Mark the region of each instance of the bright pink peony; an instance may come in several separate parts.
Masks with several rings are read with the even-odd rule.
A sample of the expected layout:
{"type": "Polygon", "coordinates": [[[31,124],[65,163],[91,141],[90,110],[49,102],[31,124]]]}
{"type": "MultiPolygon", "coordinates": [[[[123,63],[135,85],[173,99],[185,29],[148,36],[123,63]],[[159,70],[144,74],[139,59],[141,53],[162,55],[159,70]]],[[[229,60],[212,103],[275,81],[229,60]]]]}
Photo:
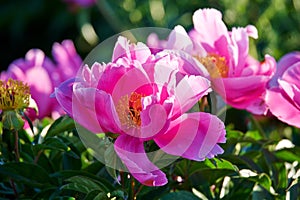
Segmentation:
{"type": "Polygon", "coordinates": [[[276,116],[280,120],[286,123],[300,128],[300,52],[291,52],[282,57],[278,63],[276,73],[272,79],[269,83],[266,98],[266,102],[272,114],[276,116]]]}
{"type": "Polygon", "coordinates": [[[148,159],[144,146],[144,141],[154,140],[159,147],[167,153],[198,161],[223,153],[222,148],[217,144],[225,142],[225,131],[223,122],[215,116],[208,113],[197,112],[193,113],[185,113],[203,96],[211,92],[209,80],[201,76],[187,75],[180,72],[179,68],[186,64],[178,57],[164,53],[153,55],[147,46],[141,43],[131,45],[126,38],[119,37],[113,52],[112,62],[105,64],[96,63],[90,68],[84,67],[80,76],[65,82],[55,89],[55,96],[64,110],[80,124],[89,130],[96,133],[103,132],[109,132],[119,134],[114,144],[115,151],[133,176],[144,185],[153,186],[160,186],[167,183],[167,179],[164,173],[148,159]]]}
{"type": "Polygon", "coordinates": [[[230,106],[240,109],[245,109],[255,114],[265,114],[267,110],[264,100],[266,84],[274,73],[275,71],[276,61],[271,56],[267,55],[265,57],[265,61],[260,63],[248,54],[249,42],[249,37],[257,38],[257,31],[255,27],[250,25],[244,28],[233,28],[231,32],[227,30],[226,26],[222,20],[222,15],[218,10],[212,9],[199,9],[194,13],[193,18],[194,28],[189,34],[195,45],[200,46],[206,51],[205,55],[202,50],[194,55],[207,69],[211,78],[213,89],[217,91],[230,106]]]}
{"type": "Polygon", "coordinates": [[[74,76],[79,69],[82,62],[80,56],[76,52],[73,42],[69,40],[66,40],[61,43],[63,44],[54,43],[52,51],[55,63],[45,56],[42,50],[37,49],[33,49],[27,52],[24,59],[20,59],[16,60],[8,66],[8,70],[1,73],[1,80],[11,78],[22,81],[26,83],[30,86],[31,96],[35,101],[38,107],[38,118],[41,119],[47,116],[56,118],[64,112],[60,107],[57,102],[54,98],[50,98],[50,94],[54,92],[54,87],[58,86],[61,83],[69,78],[74,76]]]}

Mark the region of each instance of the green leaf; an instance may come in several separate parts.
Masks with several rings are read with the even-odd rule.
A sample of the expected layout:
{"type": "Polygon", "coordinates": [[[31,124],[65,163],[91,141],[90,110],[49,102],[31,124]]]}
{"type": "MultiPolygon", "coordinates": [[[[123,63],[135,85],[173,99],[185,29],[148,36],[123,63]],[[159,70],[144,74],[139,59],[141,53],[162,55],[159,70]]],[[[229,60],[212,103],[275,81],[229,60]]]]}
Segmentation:
{"type": "Polygon", "coordinates": [[[295,161],[296,161],[300,162],[300,158],[299,151],[300,153],[300,148],[293,148],[289,149],[285,149],[279,150],[275,152],[274,151],[275,156],[283,161],[289,162],[291,163],[295,161]]]}
{"type": "Polygon", "coordinates": [[[40,166],[29,163],[6,163],[2,165],[0,165],[0,175],[7,178],[12,178],[16,182],[24,183],[33,187],[43,188],[49,186],[52,182],[52,181],[47,172],[42,168],[40,166]]]}
{"type": "Polygon", "coordinates": [[[58,178],[62,178],[64,180],[68,180],[69,178],[76,177],[84,177],[95,182],[100,186],[102,191],[109,192],[113,191],[115,189],[113,185],[105,179],[86,172],[85,171],[73,170],[66,170],[58,172],[57,172],[50,175],[52,177],[58,178]]]}
{"type": "Polygon", "coordinates": [[[49,149],[61,151],[66,151],[68,150],[68,146],[59,138],[49,137],[45,139],[42,144],[38,144],[33,146],[33,150],[36,154],[37,153],[41,150],[49,149]]]}
{"type": "Polygon", "coordinates": [[[199,200],[199,198],[192,193],[191,192],[183,191],[176,191],[178,192],[173,192],[165,195],[158,199],[161,200],[172,200],[176,199],[181,200],[199,200]]]}
{"type": "Polygon", "coordinates": [[[61,187],[61,189],[66,189],[73,190],[79,192],[85,193],[86,194],[94,190],[98,190],[103,191],[103,190],[99,184],[98,184],[93,180],[89,178],[82,176],[75,176],[66,180],[66,181],[71,182],[61,187]]]}
{"type": "Polygon", "coordinates": [[[84,200],[104,200],[108,199],[107,194],[99,190],[92,190],[94,191],[90,191],[85,197],[84,200]]]}
{"type": "Polygon", "coordinates": [[[189,177],[188,181],[191,181],[192,185],[196,187],[200,185],[204,182],[210,185],[215,184],[218,180],[223,178],[226,176],[234,176],[238,175],[238,172],[234,170],[228,169],[202,169],[193,174],[189,177]]]}
{"type": "Polygon", "coordinates": [[[50,127],[48,130],[47,134],[46,134],[45,138],[57,135],[60,133],[67,131],[70,131],[74,129],[75,128],[75,124],[73,119],[66,115],[64,116],[63,116],[54,121],[54,122],[50,127]]]}
{"type": "Polygon", "coordinates": [[[270,191],[272,184],[271,178],[267,175],[268,174],[263,173],[256,176],[250,177],[249,176],[248,180],[252,181],[258,184],[264,188],[271,193],[271,189],[270,191]]]}

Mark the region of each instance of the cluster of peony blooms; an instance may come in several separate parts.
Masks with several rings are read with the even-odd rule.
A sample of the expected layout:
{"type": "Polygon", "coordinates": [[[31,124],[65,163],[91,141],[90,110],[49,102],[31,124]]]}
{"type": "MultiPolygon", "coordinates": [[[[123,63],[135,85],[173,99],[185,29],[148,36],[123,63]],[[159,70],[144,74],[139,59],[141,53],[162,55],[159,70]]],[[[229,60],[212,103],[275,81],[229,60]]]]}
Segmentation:
{"type": "Polygon", "coordinates": [[[7,70],[2,72],[0,76],[2,80],[7,80],[10,78],[22,81],[30,86],[31,98],[36,102],[38,110],[37,114],[34,109],[27,109],[28,117],[32,120],[37,119],[35,118],[41,119],[45,117],[51,117],[55,119],[64,113],[64,112],[55,99],[49,97],[56,87],[64,81],[76,75],[77,72],[80,68],[82,61],[75,49],[73,42],[70,40],[65,40],[60,44],[56,42],[53,46],[52,53],[55,61],[50,60],[50,58],[46,57],[43,51],[39,49],[33,49],[28,51],[24,59],[22,58],[16,60],[10,64],[7,70]]]}
{"type": "Polygon", "coordinates": [[[11,77],[25,82],[30,86],[32,97],[37,103],[40,112],[39,118],[63,113],[55,100],[48,98],[55,86],[54,96],[64,111],[78,123],[90,131],[96,133],[113,133],[118,135],[114,143],[115,151],[129,171],[138,181],[145,185],[152,186],[160,186],[167,183],[166,175],[150,161],[144,148],[144,143],[153,140],[161,150],[169,154],[197,161],[201,161],[223,153],[223,149],[218,145],[226,141],[224,124],[218,117],[206,112],[190,112],[192,107],[203,97],[214,91],[221,96],[226,103],[234,108],[246,110],[253,114],[264,115],[270,112],[280,120],[293,126],[300,127],[300,52],[289,53],[277,63],[270,55],[266,55],[264,61],[260,62],[249,55],[249,37],[258,38],[256,27],[249,25],[243,28],[233,28],[230,32],[222,20],[222,14],[216,9],[198,9],[193,16],[194,28],[188,32],[181,26],[177,25],[166,40],[159,40],[157,35],[150,34],[146,44],[141,43],[133,44],[124,37],[119,37],[115,44],[111,62],[105,63],[95,63],[91,66],[82,66],[80,73],[76,74],[80,67],[81,61],[71,41],[65,41],[61,44],[54,44],[53,51],[54,63],[39,50],[32,50],[27,53],[26,58],[15,61],[9,67],[8,71],[1,74],[1,79],[7,79],[11,77]]]}
{"type": "Polygon", "coordinates": [[[234,28],[229,32],[222,20],[222,14],[216,9],[199,9],[193,15],[194,28],[188,33],[180,26],[176,26],[166,40],[159,40],[157,35],[151,34],[148,38],[147,45],[142,43],[132,44],[125,38],[120,36],[115,45],[111,61],[107,63],[95,63],[90,67],[86,65],[78,76],[65,82],[55,89],[55,95],[60,104],[69,115],[76,121],[87,129],[95,133],[104,132],[116,133],[118,136],[114,144],[115,150],[117,154],[133,176],[143,184],[150,186],[160,186],[168,183],[165,174],[153,164],[149,160],[144,148],[144,142],[152,140],[166,153],[198,161],[213,157],[224,152],[218,143],[225,143],[225,130],[223,122],[212,114],[201,112],[187,112],[204,96],[213,90],[219,94],[225,102],[235,108],[244,109],[254,114],[266,114],[269,110],[281,120],[299,127],[299,81],[299,66],[297,58],[298,53],[290,54],[279,63],[278,67],[283,67],[276,72],[276,60],[268,54],[263,62],[259,62],[248,54],[249,37],[258,38],[256,27],[250,25],[244,28],[234,28]],[[274,102],[279,101],[283,104],[275,106],[274,102]],[[283,109],[278,108],[283,105],[283,109]]]}

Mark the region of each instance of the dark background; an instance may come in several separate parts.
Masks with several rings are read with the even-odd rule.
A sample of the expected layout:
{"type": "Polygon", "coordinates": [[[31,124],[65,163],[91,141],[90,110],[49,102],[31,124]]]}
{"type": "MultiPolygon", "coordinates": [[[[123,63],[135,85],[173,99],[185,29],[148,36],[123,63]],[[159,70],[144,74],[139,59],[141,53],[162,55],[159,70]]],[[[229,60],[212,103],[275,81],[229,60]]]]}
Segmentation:
{"type": "Polygon", "coordinates": [[[245,26],[249,24],[255,25],[259,32],[259,40],[251,40],[250,51],[253,56],[261,60],[266,53],[273,56],[278,60],[281,56],[288,52],[300,49],[300,2],[297,0],[272,0],[268,1],[258,0],[249,0],[237,1],[225,0],[221,1],[215,0],[204,1],[186,0],[119,0],[113,1],[103,0],[99,0],[96,6],[88,8],[80,8],[79,6],[67,4],[62,0],[0,0],[0,66],[2,70],[6,69],[11,62],[18,58],[24,57],[27,51],[32,48],[38,48],[43,50],[47,56],[51,57],[51,49],[54,42],[60,42],[65,39],[72,39],[74,42],[78,51],[82,58],[86,56],[90,50],[102,41],[111,36],[122,31],[138,27],[162,27],[172,29],[175,25],[180,24],[189,30],[192,26],[192,13],[199,8],[211,7],[219,9],[223,14],[223,18],[229,29],[234,26],[245,26]],[[85,23],[90,23],[94,29],[99,40],[92,43],[87,42],[82,35],[81,28],[85,23]],[[163,17],[157,20],[151,13],[160,12],[163,7],[163,17]],[[155,10],[155,6],[160,7],[159,11],[155,10]]]}

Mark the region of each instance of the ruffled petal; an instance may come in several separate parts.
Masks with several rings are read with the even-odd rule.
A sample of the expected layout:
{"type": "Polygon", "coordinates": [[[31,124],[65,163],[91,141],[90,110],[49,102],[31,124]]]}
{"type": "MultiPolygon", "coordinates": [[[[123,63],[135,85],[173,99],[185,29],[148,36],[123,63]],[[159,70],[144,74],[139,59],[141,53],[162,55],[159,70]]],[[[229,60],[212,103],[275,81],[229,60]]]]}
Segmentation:
{"type": "Polygon", "coordinates": [[[298,62],[300,62],[300,52],[299,52],[295,51],[297,52],[292,52],[285,55],[280,59],[277,65],[276,73],[274,75],[272,79],[269,84],[270,87],[277,86],[278,86],[278,81],[277,83],[278,78],[282,76],[283,74],[289,67],[298,62]]]}
{"type": "Polygon", "coordinates": [[[178,116],[178,114],[180,114],[184,113],[190,109],[204,96],[211,92],[210,83],[210,81],[204,77],[191,75],[191,76],[186,75],[177,85],[175,89],[175,96],[177,101],[175,105],[173,116],[178,116]]]}
{"type": "Polygon", "coordinates": [[[177,25],[171,32],[168,39],[167,44],[167,49],[176,50],[182,50],[189,53],[192,52],[193,48],[193,44],[187,33],[183,27],[179,25],[177,25]]]}
{"type": "Polygon", "coordinates": [[[103,91],[98,90],[95,88],[84,88],[78,87],[74,84],[73,109],[73,116],[74,120],[89,130],[93,132],[106,132],[121,133],[119,119],[117,114],[115,108],[111,95],[110,95],[103,91]]]}
{"type": "Polygon", "coordinates": [[[224,143],[226,140],[225,136],[226,132],[223,122],[215,116],[208,113],[187,113],[189,114],[184,114],[179,118],[171,123],[170,129],[164,134],[154,138],[157,145],[164,151],[169,154],[180,156],[193,160],[200,161],[204,160],[206,158],[211,158],[219,154],[223,153],[223,151],[218,145],[218,143],[224,143]]]}
{"type": "Polygon", "coordinates": [[[145,63],[148,58],[151,54],[151,52],[149,48],[144,44],[139,42],[135,45],[136,44],[130,44],[128,39],[124,37],[120,36],[114,48],[112,59],[112,63],[113,62],[117,61],[117,59],[126,57],[127,58],[131,60],[137,60],[141,62],[141,63],[145,63]]]}
{"type": "Polygon", "coordinates": [[[160,186],[165,185],[168,181],[165,174],[154,165],[148,158],[145,152],[143,142],[136,138],[126,135],[120,135],[115,142],[114,147],[117,154],[125,165],[129,171],[133,176],[136,179],[141,183],[147,186],[160,186]]]}

